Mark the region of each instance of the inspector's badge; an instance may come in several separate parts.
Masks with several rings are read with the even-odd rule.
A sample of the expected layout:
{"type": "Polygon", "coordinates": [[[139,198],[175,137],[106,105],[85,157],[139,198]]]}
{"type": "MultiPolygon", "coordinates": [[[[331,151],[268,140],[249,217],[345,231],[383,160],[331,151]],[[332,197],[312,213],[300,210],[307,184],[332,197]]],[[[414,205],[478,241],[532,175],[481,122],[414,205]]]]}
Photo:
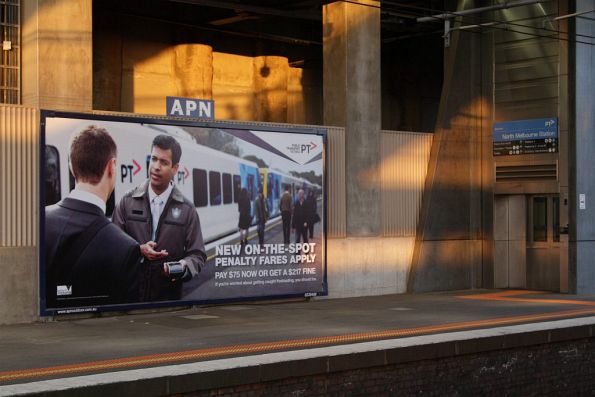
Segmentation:
{"type": "Polygon", "coordinates": [[[172,208],[172,213],[171,211],[172,216],[174,219],[178,219],[181,215],[182,211],[180,208],[174,207],[176,208],[172,208]]]}

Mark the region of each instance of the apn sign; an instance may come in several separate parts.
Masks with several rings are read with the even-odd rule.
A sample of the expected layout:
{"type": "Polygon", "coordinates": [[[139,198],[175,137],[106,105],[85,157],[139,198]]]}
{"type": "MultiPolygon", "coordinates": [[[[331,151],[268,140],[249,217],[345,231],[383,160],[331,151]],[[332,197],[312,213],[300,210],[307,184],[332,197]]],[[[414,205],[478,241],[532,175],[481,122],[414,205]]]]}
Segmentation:
{"type": "Polygon", "coordinates": [[[214,119],[214,101],[210,100],[196,99],[166,96],[166,112],[167,116],[180,117],[210,119],[214,119]]]}

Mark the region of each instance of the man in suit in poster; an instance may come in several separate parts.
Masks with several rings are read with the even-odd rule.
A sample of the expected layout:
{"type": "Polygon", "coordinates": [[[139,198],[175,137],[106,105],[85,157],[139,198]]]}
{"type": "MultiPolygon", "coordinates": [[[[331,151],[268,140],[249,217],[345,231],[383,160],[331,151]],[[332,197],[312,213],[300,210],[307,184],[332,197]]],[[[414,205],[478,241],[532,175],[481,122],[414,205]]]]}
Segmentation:
{"type": "Polygon", "coordinates": [[[105,129],[90,126],[75,135],[71,141],[69,157],[71,171],[76,181],[75,189],[65,198],[56,204],[45,208],[45,265],[46,308],[57,308],[126,303],[138,301],[138,278],[140,254],[139,244],[107,219],[105,215],[106,202],[114,189],[116,178],[116,144],[105,129]]]}
{"type": "Polygon", "coordinates": [[[310,211],[310,207],[306,201],[304,195],[304,190],[300,189],[298,192],[298,198],[294,204],[293,209],[292,226],[295,231],[295,242],[299,243],[301,239],[304,243],[308,243],[308,225],[311,220],[312,216],[310,211]]]}

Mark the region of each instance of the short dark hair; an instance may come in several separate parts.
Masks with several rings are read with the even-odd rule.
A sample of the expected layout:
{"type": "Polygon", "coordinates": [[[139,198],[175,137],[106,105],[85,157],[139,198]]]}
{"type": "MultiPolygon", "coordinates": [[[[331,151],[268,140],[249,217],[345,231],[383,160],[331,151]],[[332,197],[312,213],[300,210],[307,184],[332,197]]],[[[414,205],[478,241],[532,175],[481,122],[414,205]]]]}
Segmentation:
{"type": "Polygon", "coordinates": [[[112,158],[116,157],[117,149],[115,142],[106,130],[92,125],[73,136],[70,147],[70,162],[74,176],[77,181],[90,183],[96,185],[100,182],[107,164],[112,158]]]}
{"type": "Polygon", "coordinates": [[[152,147],[156,146],[163,150],[168,150],[168,149],[172,151],[172,165],[178,164],[180,160],[182,152],[181,147],[178,141],[171,136],[162,134],[155,137],[152,143],[152,147]]]}

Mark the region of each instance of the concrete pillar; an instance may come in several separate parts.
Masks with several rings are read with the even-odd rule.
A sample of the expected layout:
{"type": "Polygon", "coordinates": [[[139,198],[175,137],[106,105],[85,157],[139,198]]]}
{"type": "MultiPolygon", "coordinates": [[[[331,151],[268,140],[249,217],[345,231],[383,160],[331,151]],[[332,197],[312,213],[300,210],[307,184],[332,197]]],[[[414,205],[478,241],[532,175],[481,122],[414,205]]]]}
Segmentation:
{"type": "Polygon", "coordinates": [[[275,56],[262,56],[254,58],[253,80],[254,92],[254,121],[281,122],[287,122],[287,113],[288,103],[287,94],[289,71],[288,58],[275,56]]]}
{"type": "MultiPolygon", "coordinates": [[[[593,66],[595,62],[595,49],[590,45],[573,42],[574,48],[574,113],[574,129],[569,129],[569,222],[570,226],[569,245],[568,280],[568,289],[570,293],[589,294],[595,293],[595,223],[595,179],[592,171],[595,167],[595,137],[593,133],[595,126],[595,114],[593,110],[595,106],[595,77],[593,73],[593,66]],[[584,206],[579,205],[584,194],[584,206]]],[[[595,36],[595,22],[585,18],[575,18],[575,24],[576,34],[595,36]]],[[[582,12],[595,8],[595,0],[576,0],[576,12],[582,12]]]]}
{"type": "Polygon", "coordinates": [[[287,122],[297,124],[305,124],[306,114],[304,95],[303,78],[303,74],[304,70],[300,68],[289,68],[289,72],[287,90],[288,101],[287,122]]]}
{"type": "Polygon", "coordinates": [[[23,4],[22,45],[22,100],[24,105],[45,108],[81,111],[92,109],[93,76],[92,53],[92,0],[24,0],[23,4]]]}
{"type": "Polygon", "coordinates": [[[254,62],[252,57],[215,52],[213,56],[213,97],[215,104],[215,114],[217,119],[242,120],[252,121],[254,112],[253,75],[254,62]]]}
{"type": "Polygon", "coordinates": [[[213,56],[212,47],[206,45],[196,44],[180,44],[173,47],[172,62],[172,76],[176,91],[176,96],[204,99],[212,99],[213,73],[213,56]]]}
{"type": "Polygon", "coordinates": [[[376,1],[358,0],[359,4],[352,2],[337,2],[323,6],[323,49],[324,55],[323,77],[324,125],[345,126],[346,142],[346,174],[347,232],[348,236],[374,236],[380,234],[380,202],[379,181],[363,177],[367,171],[377,166],[379,159],[379,136],[381,127],[380,52],[380,10],[376,1]]]}
{"type": "MultiPolygon", "coordinates": [[[[421,212],[416,234],[416,240],[408,286],[409,292],[416,292],[475,288],[483,285],[483,273],[493,273],[493,264],[489,262],[489,271],[483,270],[485,251],[491,256],[493,249],[492,219],[493,206],[493,167],[490,130],[491,122],[491,89],[483,83],[492,79],[482,66],[491,53],[491,46],[483,50],[481,36],[459,31],[451,33],[451,46],[445,50],[444,83],[428,168],[421,212]]],[[[460,0],[458,10],[479,6],[479,2],[460,0]]],[[[493,274],[488,282],[493,285],[493,274]]]]}

